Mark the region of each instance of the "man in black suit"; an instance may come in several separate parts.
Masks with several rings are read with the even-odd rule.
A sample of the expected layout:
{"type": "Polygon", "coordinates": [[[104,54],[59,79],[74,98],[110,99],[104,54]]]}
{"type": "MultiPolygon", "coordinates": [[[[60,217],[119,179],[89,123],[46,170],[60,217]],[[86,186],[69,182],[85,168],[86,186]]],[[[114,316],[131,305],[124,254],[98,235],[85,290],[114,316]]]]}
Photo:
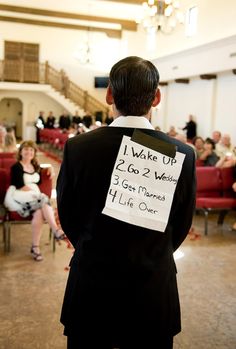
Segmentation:
{"type": "Polygon", "coordinates": [[[45,124],[44,113],[43,111],[40,111],[35,123],[36,131],[36,143],[39,144],[40,142],[40,130],[44,128],[45,124]]]}
{"type": "Polygon", "coordinates": [[[197,134],[197,125],[195,121],[194,120],[193,115],[189,115],[189,120],[186,124],[186,126],[181,130],[186,130],[186,136],[188,141],[192,142],[192,141],[197,134]]]}
{"type": "Polygon", "coordinates": [[[50,111],[46,121],[45,128],[52,129],[54,128],[55,120],[55,118],[52,111],[50,111]]]}
{"type": "Polygon", "coordinates": [[[68,112],[67,114],[65,110],[62,115],[59,118],[59,128],[63,130],[68,130],[70,128],[71,124],[70,115],[69,117],[68,112]]]}
{"type": "Polygon", "coordinates": [[[64,157],[57,183],[57,196],[60,221],[64,230],[75,249],[70,265],[71,266],[62,309],[61,321],[65,327],[64,333],[68,338],[68,349],[116,348],[127,349],[149,349],[153,348],[170,349],[173,345],[173,336],[180,332],[180,311],[176,277],[176,268],[173,253],[185,239],[191,225],[195,201],[195,156],[192,148],[154,129],[149,121],[152,107],[160,103],[159,74],[155,66],[150,62],[138,57],[127,57],[114,65],[110,73],[110,80],[106,97],[107,103],[113,107],[114,121],[109,127],[102,127],[70,139],[66,144],[64,151],[64,157]]]}

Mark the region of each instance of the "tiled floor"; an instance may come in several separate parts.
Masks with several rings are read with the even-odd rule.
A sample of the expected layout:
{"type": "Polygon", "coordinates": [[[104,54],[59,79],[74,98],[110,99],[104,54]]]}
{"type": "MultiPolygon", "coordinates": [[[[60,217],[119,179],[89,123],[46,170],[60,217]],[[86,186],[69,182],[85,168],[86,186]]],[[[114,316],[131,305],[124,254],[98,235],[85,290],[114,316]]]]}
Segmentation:
{"type": "MultiPolygon", "coordinates": [[[[66,268],[73,251],[63,242],[57,247],[56,254],[52,254],[52,247],[49,243],[47,224],[44,228],[41,249],[44,256],[44,261],[39,263],[33,261],[29,253],[31,238],[30,225],[13,226],[12,233],[12,248],[10,253],[6,255],[3,252],[3,245],[0,239],[0,349],[66,349],[66,341],[62,334],[63,329],[59,322],[61,304],[68,272],[66,268]]],[[[182,309],[182,332],[175,339],[174,349],[236,349],[236,234],[230,232],[228,228],[234,219],[234,215],[227,217],[223,229],[216,226],[216,216],[211,217],[209,227],[209,233],[207,237],[203,236],[203,217],[194,217],[194,225],[201,237],[189,236],[180,249],[184,256],[177,260],[179,289],[182,309]]],[[[57,174],[59,164],[51,159],[57,174]]],[[[50,162],[45,157],[41,156],[41,161],[50,162]]],[[[2,227],[0,227],[0,236],[2,227]]]]}

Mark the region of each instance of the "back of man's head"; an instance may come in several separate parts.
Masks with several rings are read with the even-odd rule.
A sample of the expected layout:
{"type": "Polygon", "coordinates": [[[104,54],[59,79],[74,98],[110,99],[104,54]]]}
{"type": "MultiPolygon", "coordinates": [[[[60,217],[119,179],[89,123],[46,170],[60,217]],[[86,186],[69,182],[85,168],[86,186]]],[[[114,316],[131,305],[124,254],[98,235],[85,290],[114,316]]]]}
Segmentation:
{"type": "Polygon", "coordinates": [[[109,83],[113,97],[115,106],[120,113],[125,116],[128,115],[138,116],[145,115],[149,112],[155,97],[157,91],[159,80],[159,74],[157,69],[151,62],[135,56],[131,56],[117,62],[112,68],[110,72],[109,83]]]}

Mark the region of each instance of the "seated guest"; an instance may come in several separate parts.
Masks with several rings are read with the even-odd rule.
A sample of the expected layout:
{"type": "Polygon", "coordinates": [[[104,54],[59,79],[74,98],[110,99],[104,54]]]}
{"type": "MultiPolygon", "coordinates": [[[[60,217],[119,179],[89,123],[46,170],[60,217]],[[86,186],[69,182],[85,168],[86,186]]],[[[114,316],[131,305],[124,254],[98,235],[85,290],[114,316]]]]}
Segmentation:
{"type": "Polygon", "coordinates": [[[45,124],[45,128],[52,129],[54,128],[55,120],[55,116],[54,118],[53,113],[54,112],[50,111],[45,124]]]}
{"type": "Polygon", "coordinates": [[[220,142],[221,138],[221,132],[219,131],[213,131],[212,134],[212,138],[215,143],[216,144],[220,142]]]}
{"type": "Polygon", "coordinates": [[[77,135],[87,132],[87,130],[84,124],[82,123],[81,122],[78,126],[76,135],[77,135]]]}
{"type": "Polygon", "coordinates": [[[44,220],[46,220],[52,230],[54,237],[57,241],[65,239],[65,235],[61,229],[58,226],[56,222],[53,209],[50,204],[49,199],[45,194],[41,193],[37,184],[40,182],[41,176],[41,169],[36,156],[37,151],[36,144],[32,141],[23,141],[20,146],[17,155],[17,161],[11,168],[11,185],[8,190],[4,202],[6,207],[11,211],[16,211],[23,217],[33,216],[31,224],[32,224],[32,245],[30,251],[35,261],[42,261],[43,259],[42,255],[40,252],[40,246],[41,230],[44,220]]]}
{"type": "Polygon", "coordinates": [[[194,151],[196,159],[197,157],[196,150],[194,145],[190,142],[188,140],[185,134],[177,133],[175,137],[173,138],[175,138],[191,147],[194,151]]]}
{"type": "Polygon", "coordinates": [[[193,140],[193,144],[195,147],[196,152],[197,156],[197,159],[199,159],[201,155],[204,151],[204,141],[202,137],[196,136],[193,140]]]}
{"type": "Polygon", "coordinates": [[[7,132],[5,136],[3,151],[6,152],[14,153],[17,152],[16,140],[14,130],[11,128],[7,128],[7,132]]]}
{"type": "MultiPolygon", "coordinates": [[[[236,222],[235,222],[232,227],[231,230],[236,232],[236,222]]],[[[234,182],[232,186],[233,189],[236,193],[236,182],[234,182]]]]}
{"type": "Polygon", "coordinates": [[[0,125],[0,152],[3,152],[4,150],[5,141],[6,129],[4,126],[0,125]]]}
{"type": "Polygon", "coordinates": [[[224,134],[221,138],[220,142],[216,144],[216,153],[221,159],[226,157],[227,156],[231,156],[234,158],[236,158],[235,153],[235,147],[232,145],[230,135],[228,134],[224,134]]]}
{"type": "Polygon", "coordinates": [[[225,157],[220,158],[216,164],[216,167],[223,168],[235,167],[236,165],[236,158],[232,156],[232,153],[227,153],[225,157]]]}
{"type": "Polygon", "coordinates": [[[203,151],[199,157],[199,159],[203,161],[203,165],[206,166],[215,166],[217,163],[219,159],[214,150],[215,150],[215,145],[214,141],[210,138],[207,138],[205,141],[203,148],[204,148],[203,151]]]}
{"type": "Polygon", "coordinates": [[[174,126],[170,126],[170,128],[168,132],[167,133],[168,136],[172,137],[176,137],[177,133],[177,132],[174,126]]]}

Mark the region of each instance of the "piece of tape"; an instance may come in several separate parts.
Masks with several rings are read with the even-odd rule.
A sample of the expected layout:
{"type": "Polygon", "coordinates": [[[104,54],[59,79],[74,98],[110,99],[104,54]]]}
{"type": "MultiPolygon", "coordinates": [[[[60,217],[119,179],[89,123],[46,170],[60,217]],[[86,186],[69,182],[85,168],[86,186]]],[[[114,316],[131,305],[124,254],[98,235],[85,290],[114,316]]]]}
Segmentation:
{"type": "Polygon", "coordinates": [[[149,148],[160,153],[169,157],[174,158],[176,154],[176,146],[173,144],[171,144],[157,138],[147,134],[144,132],[137,129],[135,129],[131,138],[132,141],[149,148]]]}

